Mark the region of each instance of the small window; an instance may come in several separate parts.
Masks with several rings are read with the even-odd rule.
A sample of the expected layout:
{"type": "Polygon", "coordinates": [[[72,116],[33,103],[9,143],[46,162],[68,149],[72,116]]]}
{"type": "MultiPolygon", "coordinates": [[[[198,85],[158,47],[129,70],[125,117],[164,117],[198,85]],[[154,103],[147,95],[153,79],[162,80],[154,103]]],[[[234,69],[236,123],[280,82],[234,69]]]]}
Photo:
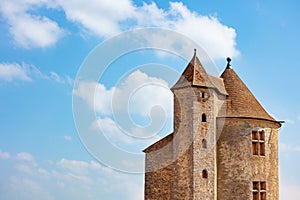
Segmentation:
{"type": "Polygon", "coordinates": [[[206,93],[205,92],[201,92],[201,98],[206,98],[206,93]]]}
{"type": "Polygon", "coordinates": [[[252,154],[254,155],[265,156],[265,133],[262,129],[261,131],[252,131],[251,137],[252,139],[252,154]]]}
{"type": "Polygon", "coordinates": [[[205,148],[206,150],[207,146],[207,141],[208,140],[204,139],[202,141],[202,148],[205,148]]]}
{"type": "Polygon", "coordinates": [[[266,182],[262,181],[254,181],[253,184],[253,200],[266,200],[266,182]]]}
{"type": "Polygon", "coordinates": [[[208,177],[208,175],[207,170],[203,170],[202,173],[202,178],[207,179],[208,177]]]}
{"type": "Polygon", "coordinates": [[[202,122],[206,122],[207,121],[205,113],[203,113],[202,116],[202,122]]]}

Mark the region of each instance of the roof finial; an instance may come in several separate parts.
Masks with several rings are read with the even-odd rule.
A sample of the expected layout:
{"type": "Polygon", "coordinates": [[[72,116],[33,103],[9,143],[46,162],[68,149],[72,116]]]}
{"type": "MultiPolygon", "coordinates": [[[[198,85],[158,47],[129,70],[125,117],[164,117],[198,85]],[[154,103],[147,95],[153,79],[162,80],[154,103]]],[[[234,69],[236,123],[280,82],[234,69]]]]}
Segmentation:
{"type": "Polygon", "coordinates": [[[230,57],[227,57],[226,61],[227,59],[227,67],[225,68],[230,68],[231,64],[230,65],[231,59],[230,57]]]}
{"type": "Polygon", "coordinates": [[[195,58],[196,54],[197,49],[195,47],[194,49],[194,56],[195,58]]]}

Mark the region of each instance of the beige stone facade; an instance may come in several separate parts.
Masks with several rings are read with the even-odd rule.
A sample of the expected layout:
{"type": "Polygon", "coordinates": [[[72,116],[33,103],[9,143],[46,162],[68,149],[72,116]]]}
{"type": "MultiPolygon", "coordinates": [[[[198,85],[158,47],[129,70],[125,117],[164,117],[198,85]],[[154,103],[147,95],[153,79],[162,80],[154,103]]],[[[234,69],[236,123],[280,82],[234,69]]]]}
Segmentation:
{"type": "Polygon", "coordinates": [[[266,200],[278,200],[278,129],[282,125],[267,113],[229,65],[227,67],[220,78],[208,75],[195,54],[180,78],[172,88],[174,95],[174,132],[145,149],[146,157],[145,190],[145,200],[187,199],[220,200],[266,200]]]}

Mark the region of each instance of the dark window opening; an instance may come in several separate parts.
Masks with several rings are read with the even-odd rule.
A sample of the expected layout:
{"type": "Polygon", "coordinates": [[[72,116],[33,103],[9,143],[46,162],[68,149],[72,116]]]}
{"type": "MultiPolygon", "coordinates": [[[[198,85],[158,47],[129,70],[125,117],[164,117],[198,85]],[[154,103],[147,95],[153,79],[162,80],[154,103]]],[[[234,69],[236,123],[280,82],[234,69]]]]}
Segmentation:
{"type": "Polygon", "coordinates": [[[208,177],[208,175],[207,170],[203,170],[202,173],[202,178],[203,178],[207,179],[208,177]]]}
{"type": "Polygon", "coordinates": [[[201,93],[201,98],[206,98],[206,93],[204,92],[201,93]]]}
{"type": "Polygon", "coordinates": [[[265,156],[265,133],[262,129],[261,131],[252,131],[251,137],[252,139],[252,154],[255,155],[261,156],[265,156]]]}
{"type": "Polygon", "coordinates": [[[261,192],[260,199],[261,200],[266,200],[266,192],[261,192]]]}
{"type": "Polygon", "coordinates": [[[257,133],[257,131],[252,131],[252,140],[258,140],[257,133]]]}
{"type": "Polygon", "coordinates": [[[263,142],[261,142],[259,146],[261,147],[259,147],[260,153],[260,155],[265,156],[265,143],[263,142]]]}
{"type": "Polygon", "coordinates": [[[260,189],[262,190],[266,190],[266,182],[260,182],[260,189]]]}
{"type": "Polygon", "coordinates": [[[202,122],[206,122],[207,121],[205,113],[203,113],[202,116],[202,122]]]}
{"type": "Polygon", "coordinates": [[[254,183],[253,181],[253,190],[258,191],[259,189],[259,182],[255,181],[254,183]]]}
{"type": "Polygon", "coordinates": [[[265,135],[263,130],[259,132],[259,139],[263,141],[265,140],[265,135]]]}
{"type": "Polygon", "coordinates": [[[262,181],[254,181],[253,184],[253,200],[266,200],[266,182],[262,181]]]}
{"type": "Polygon", "coordinates": [[[259,155],[258,152],[258,143],[256,142],[252,142],[252,154],[255,155],[259,155]]]}
{"type": "Polygon", "coordinates": [[[253,192],[253,200],[259,200],[259,193],[257,192],[253,192]]]}
{"type": "Polygon", "coordinates": [[[205,149],[207,148],[207,143],[206,139],[203,139],[202,142],[202,148],[206,148],[205,149]]]}

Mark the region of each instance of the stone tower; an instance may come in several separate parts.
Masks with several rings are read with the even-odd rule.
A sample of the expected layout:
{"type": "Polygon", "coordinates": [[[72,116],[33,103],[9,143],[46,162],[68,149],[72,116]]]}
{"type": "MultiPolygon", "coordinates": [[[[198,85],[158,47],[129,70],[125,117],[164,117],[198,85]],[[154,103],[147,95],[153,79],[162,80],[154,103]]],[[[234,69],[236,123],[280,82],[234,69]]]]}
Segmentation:
{"type": "Polygon", "coordinates": [[[171,89],[174,95],[174,132],[145,149],[146,157],[145,194],[145,200],[171,199],[175,200],[179,199],[228,200],[240,199],[247,200],[278,200],[278,129],[282,125],[269,115],[263,108],[230,66],[230,58],[225,70],[220,78],[207,74],[205,70],[197,56],[196,52],[178,81],[171,89]]]}

